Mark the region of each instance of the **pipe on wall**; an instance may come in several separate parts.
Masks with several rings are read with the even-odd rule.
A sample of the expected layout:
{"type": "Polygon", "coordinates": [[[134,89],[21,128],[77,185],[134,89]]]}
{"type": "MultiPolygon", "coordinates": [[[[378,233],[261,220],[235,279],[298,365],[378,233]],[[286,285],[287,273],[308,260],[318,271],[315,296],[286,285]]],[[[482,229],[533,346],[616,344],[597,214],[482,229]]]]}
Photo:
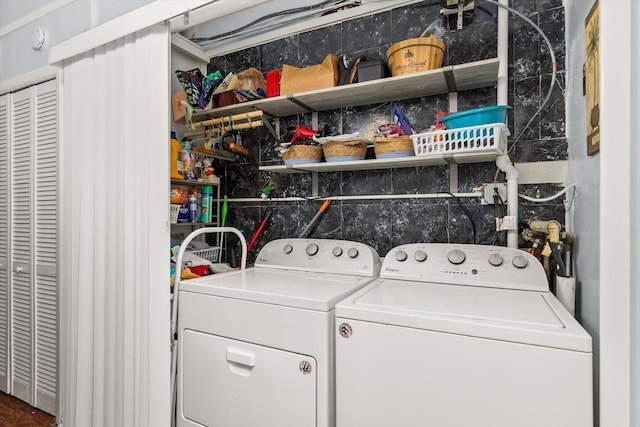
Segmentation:
{"type": "Polygon", "coordinates": [[[267,201],[282,202],[311,201],[316,200],[330,200],[334,201],[351,200],[380,200],[403,199],[425,199],[448,198],[474,198],[483,199],[483,191],[477,191],[465,193],[434,193],[412,194],[396,194],[378,195],[380,194],[368,195],[340,196],[314,197],[309,198],[301,197],[264,198],[227,198],[228,203],[235,202],[245,203],[256,202],[269,202],[267,201]]]}
{"type": "MultiPolygon", "coordinates": [[[[519,173],[511,161],[508,155],[504,154],[497,157],[496,164],[500,170],[506,174],[507,184],[507,204],[508,216],[511,216],[517,219],[518,215],[518,185],[519,173]]],[[[518,229],[517,228],[507,230],[507,246],[513,248],[518,248],[518,229]]]]}
{"type": "MultiPolygon", "coordinates": [[[[499,64],[497,86],[497,105],[508,105],[508,46],[509,42],[508,37],[509,33],[508,28],[509,23],[508,10],[504,7],[508,7],[508,0],[499,0],[500,5],[506,6],[498,8],[498,43],[497,52],[500,62],[499,64]]],[[[517,219],[518,215],[518,185],[519,173],[511,161],[507,154],[499,156],[496,160],[496,164],[500,170],[506,174],[507,184],[507,203],[508,215],[517,219]]],[[[518,232],[517,227],[513,230],[507,230],[507,247],[518,248],[518,232]]]]}

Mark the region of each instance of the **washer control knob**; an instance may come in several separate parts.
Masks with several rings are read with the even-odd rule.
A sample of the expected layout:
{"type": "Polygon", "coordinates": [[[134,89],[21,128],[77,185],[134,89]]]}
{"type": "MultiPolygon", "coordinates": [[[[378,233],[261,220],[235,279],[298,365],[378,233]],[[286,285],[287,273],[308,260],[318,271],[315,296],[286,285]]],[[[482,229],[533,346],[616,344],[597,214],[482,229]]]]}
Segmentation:
{"type": "Polygon", "coordinates": [[[332,249],[332,254],[336,257],[340,257],[343,253],[343,249],[339,247],[334,247],[333,251],[332,249]]]}
{"type": "Polygon", "coordinates": [[[318,252],[319,248],[317,244],[315,243],[311,243],[307,245],[306,250],[307,255],[312,256],[316,254],[318,252]]]}
{"type": "Polygon", "coordinates": [[[414,259],[418,262],[424,262],[427,258],[427,253],[422,250],[417,250],[414,255],[414,259]]]}
{"type": "Polygon", "coordinates": [[[462,250],[458,249],[452,249],[447,255],[448,260],[453,264],[457,265],[461,264],[465,261],[466,257],[465,253],[462,250]]]}
{"type": "Polygon", "coordinates": [[[291,244],[285,244],[283,248],[283,252],[286,254],[288,254],[292,252],[293,248],[291,244]]]}
{"type": "Polygon", "coordinates": [[[403,250],[398,250],[395,255],[395,259],[400,262],[404,262],[407,258],[408,257],[406,252],[403,250]]]}
{"type": "Polygon", "coordinates": [[[495,267],[502,265],[503,261],[504,261],[503,257],[499,254],[498,253],[494,253],[489,256],[488,261],[492,266],[497,266],[495,267]]]}
{"type": "Polygon", "coordinates": [[[359,254],[359,252],[357,248],[350,248],[347,253],[350,258],[356,258],[359,254]]]}
{"type": "Polygon", "coordinates": [[[528,260],[522,255],[517,255],[512,259],[512,264],[517,268],[522,269],[528,266],[528,260]]]}

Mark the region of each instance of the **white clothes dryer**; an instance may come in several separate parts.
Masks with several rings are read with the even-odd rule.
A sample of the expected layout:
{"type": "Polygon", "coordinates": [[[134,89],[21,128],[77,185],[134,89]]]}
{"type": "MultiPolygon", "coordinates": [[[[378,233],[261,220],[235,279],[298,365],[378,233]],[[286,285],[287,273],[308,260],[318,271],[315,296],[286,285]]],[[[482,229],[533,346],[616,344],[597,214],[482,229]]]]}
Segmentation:
{"type": "Polygon", "coordinates": [[[334,324],[334,305],[378,277],[381,262],[376,251],[368,245],[348,241],[313,239],[282,239],[267,243],[259,253],[254,268],[214,275],[182,282],[180,287],[178,325],[178,370],[177,426],[264,427],[335,427],[334,324]]]}
{"type": "Polygon", "coordinates": [[[445,244],[410,244],[393,248],[384,259],[380,277],[336,306],[336,391],[338,427],[425,427],[588,427],[593,425],[592,392],[592,344],[590,336],[549,291],[543,267],[532,255],[515,249],[489,246],[445,244]]]}

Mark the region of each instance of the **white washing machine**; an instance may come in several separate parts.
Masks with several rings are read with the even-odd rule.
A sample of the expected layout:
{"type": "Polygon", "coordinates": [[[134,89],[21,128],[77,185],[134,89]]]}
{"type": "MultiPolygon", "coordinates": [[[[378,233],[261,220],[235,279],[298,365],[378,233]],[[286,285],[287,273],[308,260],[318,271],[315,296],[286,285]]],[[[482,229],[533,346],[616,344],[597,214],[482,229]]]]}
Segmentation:
{"type": "Polygon", "coordinates": [[[336,306],[336,394],[338,427],[472,427],[592,427],[592,339],[548,289],[543,268],[533,256],[515,249],[475,245],[435,244],[410,244],[394,248],[385,257],[379,278],[336,306]]]}
{"type": "Polygon", "coordinates": [[[263,247],[253,268],[181,282],[178,324],[178,383],[177,426],[264,427],[335,427],[334,366],[334,305],[378,277],[381,262],[376,251],[367,245],[348,241],[312,239],[283,239],[270,242],[263,247]]]}

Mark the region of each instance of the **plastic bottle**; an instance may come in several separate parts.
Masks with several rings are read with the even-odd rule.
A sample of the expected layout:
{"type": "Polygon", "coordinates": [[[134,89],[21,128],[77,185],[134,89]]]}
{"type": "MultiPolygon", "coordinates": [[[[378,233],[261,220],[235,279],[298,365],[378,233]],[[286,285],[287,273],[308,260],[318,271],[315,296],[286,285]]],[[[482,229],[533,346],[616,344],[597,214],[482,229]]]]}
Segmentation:
{"type": "Polygon", "coordinates": [[[177,139],[174,131],[171,131],[170,136],[171,158],[171,167],[170,174],[172,179],[184,179],[184,171],[182,157],[182,147],[180,143],[177,139]]]}
{"type": "Polygon", "coordinates": [[[192,194],[189,197],[189,214],[190,222],[194,223],[198,222],[199,217],[198,216],[198,212],[197,199],[196,195],[192,194]]]}
{"type": "Polygon", "coordinates": [[[212,186],[204,186],[202,190],[202,208],[200,218],[200,222],[205,223],[209,223],[211,218],[212,194],[212,190],[213,192],[212,186]]]}
{"type": "Polygon", "coordinates": [[[184,138],[181,142],[182,152],[182,156],[184,172],[184,180],[197,180],[195,172],[195,162],[193,158],[192,154],[190,150],[191,142],[188,138],[184,138]]]}

